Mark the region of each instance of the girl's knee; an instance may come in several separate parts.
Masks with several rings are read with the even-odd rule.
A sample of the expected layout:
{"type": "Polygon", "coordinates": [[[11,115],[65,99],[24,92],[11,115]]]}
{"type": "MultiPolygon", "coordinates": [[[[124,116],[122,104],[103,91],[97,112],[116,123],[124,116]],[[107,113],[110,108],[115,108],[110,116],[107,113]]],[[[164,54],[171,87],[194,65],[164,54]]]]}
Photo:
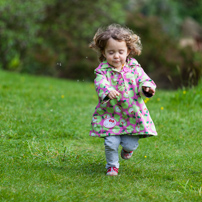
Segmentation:
{"type": "Polygon", "coordinates": [[[136,143],[131,144],[133,143],[130,144],[130,143],[123,145],[123,149],[128,152],[136,150],[139,144],[138,143],[137,141],[136,143]]]}
{"type": "Polygon", "coordinates": [[[117,136],[110,136],[105,138],[105,143],[104,144],[106,149],[115,150],[117,150],[119,146],[120,142],[119,137],[117,136]]]}
{"type": "Polygon", "coordinates": [[[136,150],[139,144],[138,142],[139,138],[138,136],[129,136],[125,135],[122,139],[121,144],[124,150],[130,152],[128,151],[132,151],[136,150]]]}

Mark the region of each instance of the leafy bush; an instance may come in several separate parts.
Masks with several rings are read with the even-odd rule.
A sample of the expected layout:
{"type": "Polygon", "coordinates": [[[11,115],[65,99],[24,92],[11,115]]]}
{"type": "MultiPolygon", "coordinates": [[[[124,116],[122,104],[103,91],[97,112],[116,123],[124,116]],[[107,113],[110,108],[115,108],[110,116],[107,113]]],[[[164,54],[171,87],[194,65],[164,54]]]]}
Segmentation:
{"type": "Polygon", "coordinates": [[[35,0],[26,1],[18,0],[14,1],[10,0],[2,0],[0,3],[0,43],[1,67],[4,69],[21,71],[24,67],[24,62],[28,56],[28,50],[35,45],[44,41],[44,40],[37,36],[37,34],[40,28],[40,23],[44,17],[44,8],[54,0],[43,0],[45,1],[35,0]]]}
{"type": "Polygon", "coordinates": [[[125,13],[123,8],[125,4],[121,0],[115,1],[98,0],[98,1],[89,0],[87,1],[55,1],[55,3],[46,8],[46,16],[42,23],[42,28],[39,33],[40,36],[46,40],[45,44],[41,44],[40,46],[35,48],[32,52],[33,57],[35,57],[39,67],[42,66],[40,69],[47,65],[51,70],[51,72],[55,72],[56,76],[74,79],[94,79],[93,70],[98,64],[96,54],[88,48],[88,45],[91,41],[98,27],[114,22],[121,23],[125,22],[125,13]],[[37,56],[41,55],[38,51],[45,52],[46,58],[37,56]],[[61,64],[58,67],[57,63],[61,64]]]}
{"type": "MultiPolygon", "coordinates": [[[[82,1],[70,0],[66,1],[46,0],[42,1],[38,0],[25,2],[18,0],[14,2],[10,0],[2,0],[0,4],[0,56],[1,54],[0,68],[7,70],[23,72],[41,75],[48,75],[72,79],[93,80],[94,78],[93,70],[98,66],[98,60],[95,52],[88,48],[88,44],[91,42],[92,38],[98,27],[107,25],[113,23],[125,24],[140,35],[143,45],[143,52],[141,56],[137,58],[141,65],[156,82],[159,87],[166,88],[175,88],[190,85],[196,85],[202,74],[201,72],[202,60],[199,53],[195,53],[190,49],[179,49],[178,42],[173,35],[167,35],[159,17],[157,18],[149,16],[145,17],[137,14],[137,9],[134,13],[130,13],[126,20],[126,15],[129,10],[133,11],[130,1],[107,1],[103,0],[93,1],[94,0],[82,1]]],[[[167,0],[165,3],[169,9],[176,4],[171,4],[167,0]]],[[[176,8],[168,15],[176,14],[176,8]]],[[[147,6],[147,8],[152,9],[157,5],[153,5],[153,7],[147,6]]],[[[154,1],[159,3],[159,0],[154,1]]]]}
{"type": "Polygon", "coordinates": [[[193,52],[191,48],[180,49],[178,42],[175,38],[168,35],[163,31],[160,23],[157,17],[147,17],[140,15],[129,13],[127,21],[127,26],[134,30],[141,37],[143,46],[143,51],[141,56],[137,58],[141,65],[156,82],[160,87],[165,88],[179,88],[177,87],[196,85],[198,81],[202,74],[201,65],[202,67],[202,62],[201,58],[198,53],[193,52]]]}

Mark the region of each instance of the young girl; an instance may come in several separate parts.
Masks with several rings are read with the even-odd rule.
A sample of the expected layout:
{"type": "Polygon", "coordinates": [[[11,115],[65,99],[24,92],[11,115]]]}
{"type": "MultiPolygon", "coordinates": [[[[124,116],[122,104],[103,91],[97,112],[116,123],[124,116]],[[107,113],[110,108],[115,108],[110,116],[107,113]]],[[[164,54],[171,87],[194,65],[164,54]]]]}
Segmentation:
{"type": "Polygon", "coordinates": [[[107,175],[118,175],[119,161],[118,152],[118,148],[121,143],[122,148],[121,155],[122,159],[127,159],[131,158],[133,151],[137,149],[139,137],[140,138],[152,136],[156,136],[157,134],[155,127],[148,110],[143,100],[142,96],[151,97],[155,94],[156,85],[147,75],[133,56],[141,54],[141,45],[140,38],[129,29],[116,24],[113,24],[104,29],[99,28],[95,35],[91,44],[90,47],[97,51],[100,55],[99,59],[101,63],[95,70],[96,77],[95,80],[95,85],[99,100],[92,118],[92,128],[90,132],[90,136],[99,137],[103,137],[105,140],[105,147],[107,175]]]}

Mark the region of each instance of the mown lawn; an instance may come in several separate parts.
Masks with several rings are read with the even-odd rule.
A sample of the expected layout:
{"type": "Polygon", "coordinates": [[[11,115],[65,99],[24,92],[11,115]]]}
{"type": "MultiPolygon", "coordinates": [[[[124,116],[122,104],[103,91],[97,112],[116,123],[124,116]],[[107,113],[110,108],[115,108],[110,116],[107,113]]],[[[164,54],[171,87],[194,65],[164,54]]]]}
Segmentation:
{"type": "Polygon", "coordinates": [[[132,159],[125,161],[120,158],[119,176],[115,177],[106,176],[104,146],[104,140],[99,138],[89,137],[89,131],[92,114],[97,103],[97,97],[92,83],[81,81],[60,80],[51,78],[22,75],[0,71],[0,201],[51,201],[70,201],[74,202],[81,201],[125,201],[129,202],[140,201],[172,201],[202,201],[202,142],[201,138],[202,130],[202,81],[196,88],[173,91],[158,90],[155,96],[146,102],[156,126],[159,136],[140,140],[140,144],[132,159]]]}

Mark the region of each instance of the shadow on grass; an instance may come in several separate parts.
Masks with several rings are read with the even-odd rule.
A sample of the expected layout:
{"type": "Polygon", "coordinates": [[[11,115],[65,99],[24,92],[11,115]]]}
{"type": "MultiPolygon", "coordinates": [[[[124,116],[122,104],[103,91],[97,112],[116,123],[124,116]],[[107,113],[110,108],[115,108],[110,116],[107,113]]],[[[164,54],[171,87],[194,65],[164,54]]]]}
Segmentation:
{"type": "Polygon", "coordinates": [[[64,172],[66,174],[74,176],[79,175],[104,175],[106,172],[105,165],[102,163],[88,163],[79,165],[79,163],[72,165],[74,164],[67,164],[69,163],[67,160],[67,162],[60,166],[48,164],[47,166],[52,169],[56,171],[54,172],[64,172]]]}
{"type": "MultiPolygon", "coordinates": [[[[80,175],[106,175],[106,173],[107,169],[105,168],[106,162],[103,156],[102,158],[101,156],[100,161],[96,159],[94,159],[94,157],[89,155],[88,156],[82,155],[80,155],[74,158],[70,159],[63,159],[63,161],[58,164],[54,163],[47,163],[46,165],[57,172],[63,172],[66,174],[75,176],[80,175]]],[[[144,170],[143,170],[133,161],[131,161],[131,162],[120,159],[120,163],[119,174],[131,176],[140,176],[137,178],[144,178],[144,170]]]]}

